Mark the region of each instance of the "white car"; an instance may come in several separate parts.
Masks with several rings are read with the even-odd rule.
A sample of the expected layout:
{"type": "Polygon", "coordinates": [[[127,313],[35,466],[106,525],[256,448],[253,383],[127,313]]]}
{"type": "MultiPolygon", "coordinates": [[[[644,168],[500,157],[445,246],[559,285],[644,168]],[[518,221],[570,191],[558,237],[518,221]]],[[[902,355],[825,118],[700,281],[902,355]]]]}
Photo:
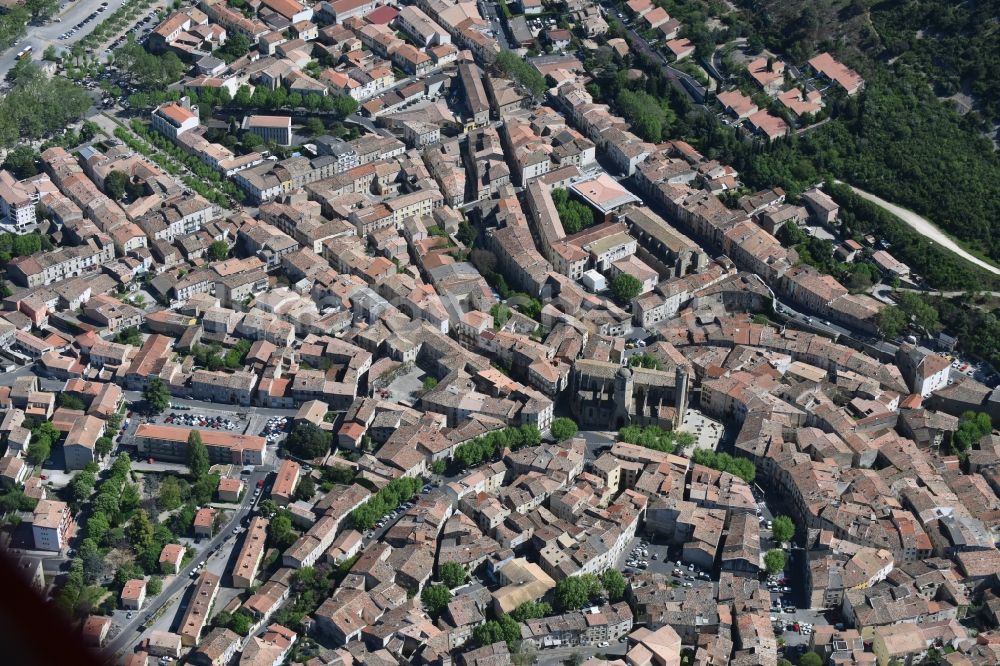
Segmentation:
{"type": "Polygon", "coordinates": [[[609,647],[610,643],[606,641],[604,641],[600,643],[599,642],[598,647],[603,648],[609,647]]]}

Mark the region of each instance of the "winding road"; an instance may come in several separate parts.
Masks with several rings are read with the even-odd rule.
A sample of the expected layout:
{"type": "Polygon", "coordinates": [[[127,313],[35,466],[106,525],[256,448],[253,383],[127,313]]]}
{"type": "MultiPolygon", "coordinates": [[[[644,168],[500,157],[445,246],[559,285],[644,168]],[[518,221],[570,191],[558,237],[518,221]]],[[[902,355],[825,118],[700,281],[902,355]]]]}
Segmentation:
{"type": "Polygon", "coordinates": [[[928,220],[911,211],[891,203],[877,196],[857,188],[847,184],[856,194],[865,199],[872,202],[896,216],[923,236],[958,255],[972,263],[995,275],[1000,275],[1000,268],[972,255],[928,220]]]}

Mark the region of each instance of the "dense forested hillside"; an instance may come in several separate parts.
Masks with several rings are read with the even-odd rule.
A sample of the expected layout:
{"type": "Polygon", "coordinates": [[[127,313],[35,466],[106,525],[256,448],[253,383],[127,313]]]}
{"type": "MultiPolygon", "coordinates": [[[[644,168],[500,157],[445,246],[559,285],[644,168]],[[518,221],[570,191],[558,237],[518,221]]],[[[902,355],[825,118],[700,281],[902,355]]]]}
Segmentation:
{"type": "Polygon", "coordinates": [[[962,93],[973,101],[974,118],[991,124],[1000,122],[1000,77],[997,73],[1000,62],[1000,0],[889,0],[882,2],[871,0],[742,0],[739,4],[748,9],[747,17],[770,45],[778,47],[799,63],[820,50],[831,50],[864,73],[870,74],[878,62],[894,62],[898,59],[913,65],[924,75],[940,98],[962,93]]]}
{"type": "Polygon", "coordinates": [[[958,1],[952,0],[910,0],[903,2],[889,2],[873,5],[871,19],[880,38],[884,58],[899,57],[915,64],[928,78],[938,95],[944,97],[960,92],[972,96],[974,112],[990,123],[1000,122],[1000,0],[958,1]]]}
{"type": "Polygon", "coordinates": [[[937,0],[903,0],[875,3],[865,0],[747,0],[742,4],[755,10],[746,13],[767,44],[798,64],[817,52],[828,49],[866,76],[867,90],[861,98],[835,101],[835,120],[801,139],[789,141],[744,161],[743,167],[753,185],[780,183],[794,191],[827,173],[919,212],[982,254],[1000,261],[1000,160],[990,139],[1000,115],[1000,0],[965,2],[937,0]],[[961,89],[975,101],[974,111],[960,115],[950,96],[961,89]]]}

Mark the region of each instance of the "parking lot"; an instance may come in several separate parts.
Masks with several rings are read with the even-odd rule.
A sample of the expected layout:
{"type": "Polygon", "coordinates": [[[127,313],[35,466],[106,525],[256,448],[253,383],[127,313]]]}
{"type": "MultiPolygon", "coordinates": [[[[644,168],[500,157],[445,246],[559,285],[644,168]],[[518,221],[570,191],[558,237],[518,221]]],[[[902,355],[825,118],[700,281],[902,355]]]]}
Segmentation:
{"type": "Polygon", "coordinates": [[[990,366],[981,362],[969,361],[956,357],[952,357],[951,367],[949,371],[949,384],[966,377],[970,377],[982,383],[992,386],[996,385],[1000,378],[993,370],[990,366]]]}
{"type": "Polygon", "coordinates": [[[100,22],[101,15],[108,10],[109,2],[104,0],[96,10],[58,37],[59,41],[65,41],[76,35],[77,32],[81,30],[86,26],[95,21],[100,22]]]}
{"type": "Polygon", "coordinates": [[[270,417],[256,416],[251,419],[250,433],[265,437],[269,445],[276,445],[287,436],[287,433],[291,426],[291,418],[275,416],[270,417]]]}
{"type": "Polygon", "coordinates": [[[711,572],[705,572],[694,566],[681,561],[680,548],[667,544],[664,539],[652,536],[644,536],[633,539],[629,549],[622,556],[619,566],[627,574],[650,572],[660,574],[669,578],[680,586],[687,587],[712,586],[713,582],[711,572]]]}
{"type": "Polygon", "coordinates": [[[247,423],[230,413],[207,413],[203,411],[185,410],[178,406],[156,417],[155,421],[171,425],[242,433],[247,423]]]}

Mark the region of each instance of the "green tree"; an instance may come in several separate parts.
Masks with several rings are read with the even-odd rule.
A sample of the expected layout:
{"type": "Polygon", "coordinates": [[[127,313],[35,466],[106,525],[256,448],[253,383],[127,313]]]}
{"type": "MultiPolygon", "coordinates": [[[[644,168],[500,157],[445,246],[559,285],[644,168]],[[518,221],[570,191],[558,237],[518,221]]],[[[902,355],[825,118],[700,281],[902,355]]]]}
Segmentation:
{"type": "Polygon", "coordinates": [[[140,509],[133,517],[129,524],[127,531],[127,538],[135,550],[142,550],[148,547],[152,543],[153,537],[153,526],[148,516],[144,510],[140,509]]]}
{"type": "Polygon", "coordinates": [[[615,100],[616,106],[624,117],[632,126],[634,132],[644,140],[656,143],[668,137],[671,128],[676,121],[676,115],[655,97],[643,91],[635,91],[626,89],[620,91],[615,100]]]}
{"type": "MultiPolygon", "coordinates": [[[[0,145],[5,147],[23,144],[27,141],[40,138],[57,129],[65,128],[80,118],[92,104],[86,90],[61,76],[48,77],[34,64],[26,60],[18,63],[15,68],[15,84],[0,100],[0,145]]],[[[0,33],[2,32],[2,19],[17,16],[26,17],[18,11],[9,11],[4,15],[0,15],[0,33]]],[[[0,44],[4,41],[1,33],[0,44]]]]}
{"type": "Polygon", "coordinates": [[[438,575],[442,583],[450,589],[453,589],[465,583],[467,579],[467,574],[464,568],[458,563],[449,561],[440,565],[438,575]]]}
{"type": "Polygon", "coordinates": [[[428,614],[431,618],[435,620],[443,613],[452,597],[450,590],[445,585],[433,584],[425,587],[421,594],[421,599],[428,614]]]}
{"type": "Polygon", "coordinates": [[[425,392],[429,391],[437,386],[438,382],[437,378],[431,376],[427,376],[423,381],[422,387],[425,392]]]}
{"type": "Polygon", "coordinates": [[[292,527],[291,518],[287,511],[282,511],[272,518],[269,524],[269,536],[271,545],[280,550],[284,550],[294,543],[298,536],[297,532],[292,527]]]}
{"type": "Polygon", "coordinates": [[[544,94],[547,88],[545,79],[535,67],[514,53],[508,50],[503,50],[496,56],[495,66],[529,90],[534,97],[539,98],[544,94]]]}
{"type": "Polygon", "coordinates": [[[51,454],[51,444],[48,440],[38,439],[30,442],[27,450],[26,457],[27,461],[33,465],[39,465],[45,462],[51,454]]]}
{"type": "Polygon", "coordinates": [[[100,543],[103,539],[110,529],[110,523],[106,515],[101,511],[95,510],[87,520],[86,525],[86,532],[88,539],[92,539],[96,543],[100,543]]]}
{"type": "Polygon", "coordinates": [[[807,651],[799,658],[798,665],[801,666],[823,666],[823,660],[820,655],[812,651],[807,651]]]}
{"type": "Polygon", "coordinates": [[[473,245],[476,239],[476,229],[467,221],[463,220],[459,225],[459,228],[456,234],[457,239],[465,246],[470,247],[473,245]]]}
{"type": "Polygon", "coordinates": [[[184,64],[175,53],[171,52],[161,55],[155,55],[146,51],[141,45],[136,42],[134,34],[130,33],[126,44],[114,51],[115,64],[119,67],[132,83],[144,90],[163,90],[180,79],[186,68],[184,64]]]}
{"type": "Polygon", "coordinates": [[[93,545],[93,541],[88,539],[94,549],[85,553],[81,547],[80,558],[83,563],[83,571],[87,584],[93,584],[103,576],[105,571],[105,564],[104,559],[100,553],[96,550],[96,545],[93,545]]]}
{"type": "Polygon", "coordinates": [[[191,499],[198,504],[207,504],[215,494],[217,490],[220,477],[218,474],[206,474],[195,481],[191,488],[191,499]]]}
{"type": "Polygon", "coordinates": [[[694,463],[732,474],[741,478],[748,483],[752,483],[756,475],[756,468],[752,461],[744,458],[735,458],[726,453],[717,453],[708,449],[696,448],[693,452],[691,458],[694,463]]]}
{"type": "Polygon", "coordinates": [[[510,615],[502,614],[495,620],[491,620],[475,628],[473,638],[477,645],[484,646],[500,642],[507,642],[509,646],[519,640],[521,636],[519,625],[510,615]]]}
{"type": "Polygon", "coordinates": [[[565,578],[557,583],[555,590],[555,599],[557,606],[565,612],[583,607],[592,597],[596,597],[600,592],[602,588],[600,580],[592,574],[584,574],[565,578]]]}
{"type": "Polygon", "coordinates": [[[103,458],[109,455],[112,451],[114,447],[114,442],[110,437],[104,436],[98,439],[95,444],[95,453],[99,458],[103,458]]]}
{"type": "Polygon", "coordinates": [[[27,452],[27,461],[37,466],[47,460],[51,454],[52,446],[60,439],[61,434],[50,421],[44,421],[37,424],[31,428],[31,440],[27,452]]]}
{"type": "Polygon", "coordinates": [[[355,113],[358,108],[358,102],[354,99],[345,95],[341,95],[333,98],[331,110],[340,118],[342,119],[355,113]]]}
{"type": "Polygon", "coordinates": [[[277,515],[280,509],[280,508],[275,501],[271,499],[260,501],[258,507],[260,515],[266,518],[270,519],[277,515]]]}
{"type": "Polygon", "coordinates": [[[147,582],[147,597],[154,597],[159,595],[162,590],[162,579],[158,576],[152,576],[147,582]]]}
{"type": "Polygon", "coordinates": [[[159,377],[155,377],[147,383],[142,392],[143,400],[147,408],[151,413],[156,414],[163,412],[167,408],[170,403],[170,395],[169,390],[163,381],[159,377]]]}
{"type": "Polygon", "coordinates": [[[510,319],[511,311],[507,305],[502,303],[497,303],[491,307],[490,312],[491,315],[494,319],[494,326],[498,329],[502,327],[510,319]]]}
{"type": "Polygon", "coordinates": [[[128,344],[139,348],[143,342],[142,334],[137,327],[131,326],[120,331],[115,337],[115,341],[121,344],[128,344]]]}
{"type": "Polygon", "coordinates": [[[346,485],[353,482],[355,474],[352,468],[342,464],[334,464],[323,468],[322,472],[324,480],[328,480],[336,484],[346,485]]]}
{"type": "Polygon", "coordinates": [[[240,33],[236,33],[227,37],[226,43],[220,48],[215,51],[215,55],[222,59],[228,64],[248,53],[252,45],[249,39],[244,35],[240,33]]]}
{"type": "Polygon", "coordinates": [[[626,586],[626,581],[621,572],[616,569],[609,569],[602,575],[602,584],[605,590],[608,593],[610,601],[615,602],[620,600],[624,597],[626,586]]]}
{"type": "Polygon", "coordinates": [[[332,434],[309,422],[300,422],[295,427],[286,440],[286,445],[289,451],[296,455],[306,459],[312,459],[324,456],[329,452],[332,441],[332,434]]]}
{"type": "Polygon", "coordinates": [[[144,578],[142,570],[135,563],[128,563],[121,566],[116,570],[113,581],[114,587],[120,590],[127,581],[144,578]]]}
{"type": "Polygon", "coordinates": [[[649,369],[659,370],[662,367],[660,361],[653,356],[644,353],[631,356],[629,359],[629,367],[639,367],[649,369]]]}
{"type": "Polygon", "coordinates": [[[215,241],[208,247],[208,254],[213,261],[223,261],[228,258],[229,252],[229,245],[224,241],[218,240],[220,241],[215,241]]]}
{"type": "Polygon", "coordinates": [[[164,478],[159,487],[157,498],[158,503],[161,508],[168,511],[173,510],[181,506],[182,502],[188,491],[187,484],[177,477],[172,475],[164,478]]]}
{"type": "Polygon", "coordinates": [[[100,127],[95,121],[87,120],[82,124],[80,132],[80,138],[84,141],[90,141],[102,133],[100,127]]]}
{"type": "Polygon", "coordinates": [[[321,136],[327,131],[321,119],[314,117],[310,117],[305,123],[305,131],[312,136],[321,136]]]}
{"type": "Polygon", "coordinates": [[[248,636],[253,624],[253,619],[244,609],[240,609],[235,612],[231,613],[224,611],[220,611],[213,620],[213,624],[217,627],[223,628],[227,628],[242,636],[248,636]]]}
{"type": "Polygon", "coordinates": [[[612,282],[612,291],[617,299],[623,303],[629,303],[640,294],[642,288],[642,284],[638,279],[631,275],[626,273],[620,273],[612,282]]]}
{"type": "Polygon", "coordinates": [[[248,85],[244,84],[239,87],[233,101],[236,106],[240,108],[248,108],[251,106],[252,92],[248,85]]]}
{"type": "Polygon", "coordinates": [[[87,405],[77,396],[70,393],[62,392],[57,395],[57,404],[68,409],[79,410],[85,410],[87,405]]]}
{"type": "Polygon", "coordinates": [[[192,477],[197,480],[201,479],[208,474],[210,466],[207,448],[204,444],[198,431],[193,429],[188,436],[187,445],[187,463],[192,477]]]}
{"type": "Polygon", "coordinates": [[[104,185],[105,194],[110,198],[116,201],[122,200],[125,194],[129,181],[127,174],[121,171],[115,170],[109,173],[105,178],[104,185]]]}
{"type": "Polygon", "coordinates": [[[570,199],[568,191],[561,188],[551,190],[551,195],[561,222],[566,233],[573,234],[593,225],[595,220],[592,210],[580,201],[570,199]]]}
{"type": "Polygon", "coordinates": [[[577,425],[572,419],[561,417],[553,420],[551,427],[551,432],[554,438],[560,442],[567,440],[575,436],[578,430],[577,425]]]}
{"type": "Polygon", "coordinates": [[[445,473],[447,466],[446,462],[442,459],[437,459],[439,460],[434,460],[431,464],[430,469],[433,474],[441,475],[445,473]]]}
{"type": "Polygon", "coordinates": [[[96,482],[96,475],[92,472],[83,471],[73,478],[69,485],[70,498],[75,502],[80,503],[89,497],[93,490],[96,482]]]}
{"type": "Polygon", "coordinates": [[[123,513],[128,514],[138,507],[141,501],[141,497],[137,485],[128,483],[123,486],[119,501],[119,505],[120,509],[123,513]]]}
{"type": "Polygon", "coordinates": [[[553,613],[550,603],[539,601],[528,601],[521,604],[510,614],[513,619],[518,622],[524,622],[530,619],[542,618],[553,613]]]}
{"type": "Polygon", "coordinates": [[[786,563],[786,555],[784,550],[778,549],[771,549],[765,554],[764,559],[765,568],[769,574],[777,574],[784,570],[786,563]]]}
{"type": "Polygon", "coordinates": [[[3,169],[10,171],[17,179],[24,179],[36,175],[39,171],[37,165],[40,157],[36,151],[29,146],[25,145],[21,145],[12,149],[6,156],[3,163],[3,169]]]}
{"type": "Polygon", "coordinates": [[[952,434],[950,442],[951,450],[961,453],[965,452],[977,445],[984,436],[990,434],[992,427],[991,419],[987,413],[981,412],[966,411],[960,418],[957,430],[952,434]]]}
{"type": "Polygon", "coordinates": [[[107,515],[109,521],[113,526],[118,524],[120,516],[120,508],[119,499],[116,492],[112,490],[102,488],[92,503],[94,509],[107,515]]]}
{"type": "Polygon", "coordinates": [[[49,17],[56,13],[59,9],[61,4],[59,0],[25,0],[24,6],[31,14],[33,18],[49,17]]]}
{"type": "Polygon", "coordinates": [[[789,516],[779,515],[773,521],[773,526],[772,533],[775,540],[779,543],[784,543],[789,542],[794,538],[795,532],[795,525],[789,516]]]}
{"type": "Polygon", "coordinates": [[[311,476],[305,475],[300,480],[296,488],[295,495],[296,499],[307,501],[311,500],[316,492],[316,486],[315,482],[311,476]]]}

